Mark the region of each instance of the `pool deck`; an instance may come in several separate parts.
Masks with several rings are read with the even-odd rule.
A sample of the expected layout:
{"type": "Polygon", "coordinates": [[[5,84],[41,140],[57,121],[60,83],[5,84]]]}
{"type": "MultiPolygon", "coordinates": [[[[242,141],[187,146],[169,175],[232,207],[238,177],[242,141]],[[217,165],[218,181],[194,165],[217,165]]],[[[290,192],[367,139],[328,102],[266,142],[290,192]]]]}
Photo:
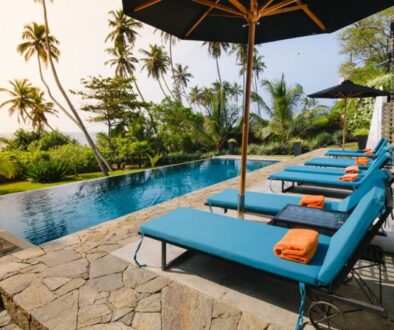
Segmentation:
{"type": "MultiPolygon", "coordinates": [[[[0,313],[0,328],[9,329],[106,329],[152,329],[175,330],[192,329],[233,330],[293,329],[296,321],[299,298],[296,286],[273,279],[266,275],[222,261],[212,260],[208,257],[196,256],[170,272],[162,273],[158,267],[157,245],[151,241],[144,242],[140,257],[149,263],[149,268],[139,269],[129,260],[139,238],[138,229],[140,224],[181,206],[208,210],[204,203],[207,197],[228,188],[238,188],[240,181],[237,177],[154,206],[42,245],[14,252],[0,259],[0,291],[7,312],[0,313]]],[[[325,150],[321,149],[293,158],[280,158],[281,162],[247,174],[247,188],[253,190],[268,190],[266,176],[289,165],[302,164],[308,159],[323,154],[325,150]]],[[[394,329],[392,319],[382,320],[366,313],[358,313],[350,318],[351,329],[394,329]]],[[[392,257],[387,257],[388,271],[385,275],[385,302],[394,301],[394,270],[392,257]]],[[[376,282],[376,274],[365,271],[365,277],[372,282],[376,282]]],[[[389,306],[392,318],[394,315],[394,305],[389,306]]],[[[345,290],[354,290],[350,284],[345,290]]],[[[249,220],[258,220],[250,215],[249,220]]],[[[180,253],[175,249],[172,254],[180,253]]],[[[274,189],[279,192],[277,184],[274,189]]]]}

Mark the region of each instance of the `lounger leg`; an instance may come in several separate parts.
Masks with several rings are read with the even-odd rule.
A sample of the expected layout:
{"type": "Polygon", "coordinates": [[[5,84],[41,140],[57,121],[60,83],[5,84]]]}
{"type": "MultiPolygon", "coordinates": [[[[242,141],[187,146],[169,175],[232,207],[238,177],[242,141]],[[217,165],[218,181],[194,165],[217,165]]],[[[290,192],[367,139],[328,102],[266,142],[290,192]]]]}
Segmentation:
{"type": "Polygon", "coordinates": [[[165,242],[161,242],[161,252],[162,256],[161,265],[162,270],[165,271],[167,267],[166,256],[167,253],[166,244],[165,242]]]}

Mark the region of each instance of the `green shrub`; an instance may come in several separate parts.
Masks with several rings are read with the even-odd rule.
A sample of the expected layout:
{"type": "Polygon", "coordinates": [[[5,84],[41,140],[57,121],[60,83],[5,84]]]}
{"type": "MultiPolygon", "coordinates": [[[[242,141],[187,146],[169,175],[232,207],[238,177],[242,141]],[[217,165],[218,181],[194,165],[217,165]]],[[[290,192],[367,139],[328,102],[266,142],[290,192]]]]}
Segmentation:
{"type": "Polygon", "coordinates": [[[255,155],[289,155],[293,153],[293,148],[292,143],[282,144],[278,142],[269,142],[271,143],[254,144],[250,144],[248,147],[248,154],[255,155]]]}
{"type": "Polygon", "coordinates": [[[74,144],[66,144],[50,151],[51,158],[58,160],[62,162],[67,165],[71,173],[77,175],[81,173],[91,172],[98,171],[99,169],[93,153],[91,149],[86,146],[82,146],[74,144]]]}
{"type": "Polygon", "coordinates": [[[64,178],[67,173],[69,169],[67,165],[61,161],[57,159],[50,159],[48,160],[41,160],[35,163],[31,164],[28,170],[28,176],[35,182],[44,183],[57,182],[64,178]]]}

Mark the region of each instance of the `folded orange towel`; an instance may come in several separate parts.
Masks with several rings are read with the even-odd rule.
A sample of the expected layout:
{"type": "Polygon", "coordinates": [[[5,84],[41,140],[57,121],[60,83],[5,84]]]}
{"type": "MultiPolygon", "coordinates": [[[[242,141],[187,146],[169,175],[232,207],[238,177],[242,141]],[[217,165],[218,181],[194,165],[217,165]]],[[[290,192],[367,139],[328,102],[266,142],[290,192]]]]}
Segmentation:
{"type": "Polygon", "coordinates": [[[364,154],[370,155],[374,154],[374,151],[371,149],[365,149],[364,152],[364,154]]]}
{"type": "Polygon", "coordinates": [[[357,157],[355,163],[357,165],[368,165],[368,158],[366,157],[357,157]]]}
{"type": "Polygon", "coordinates": [[[306,195],[300,200],[299,205],[308,207],[313,208],[323,208],[324,206],[325,197],[322,195],[306,195]]]}
{"type": "Polygon", "coordinates": [[[274,247],[274,252],[275,256],[292,261],[306,264],[312,259],[317,249],[318,245],[318,232],[314,230],[306,229],[290,229],[286,234],[274,247]]]}
{"type": "Polygon", "coordinates": [[[349,166],[345,168],[345,172],[346,174],[353,173],[359,173],[359,167],[356,165],[352,166],[349,166]]]}
{"type": "Polygon", "coordinates": [[[339,180],[346,182],[351,182],[356,181],[359,177],[357,173],[348,173],[350,174],[346,174],[340,177],[339,176],[339,180]]]}

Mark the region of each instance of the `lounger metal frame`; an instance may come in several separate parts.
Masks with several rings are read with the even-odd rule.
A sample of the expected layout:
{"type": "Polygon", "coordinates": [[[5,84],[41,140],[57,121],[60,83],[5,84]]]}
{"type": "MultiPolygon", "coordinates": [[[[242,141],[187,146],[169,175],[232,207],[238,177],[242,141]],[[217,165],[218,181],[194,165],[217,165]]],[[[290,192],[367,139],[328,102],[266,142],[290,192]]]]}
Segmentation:
{"type": "MultiPolygon", "coordinates": [[[[392,211],[392,195],[388,195],[387,200],[386,210],[372,226],[363,240],[350,260],[340,273],[330,285],[326,286],[318,286],[306,285],[306,290],[308,297],[313,301],[309,309],[308,314],[313,325],[317,324],[333,317],[333,314],[319,320],[314,320],[311,314],[314,308],[323,308],[320,306],[327,306],[338,313],[338,317],[344,317],[345,314],[361,311],[368,311],[376,314],[384,318],[388,318],[388,314],[382,304],[382,283],[380,274],[379,287],[379,297],[368,287],[366,282],[362,280],[357,271],[361,268],[355,265],[363,256],[371,241],[378,233],[392,211]],[[348,297],[342,296],[336,293],[338,288],[349,280],[349,274],[354,278],[364,294],[367,298],[368,302],[363,301],[348,297]],[[333,301],[346,304],[353,307],[353,309],[343,311],[333,303],[333,301]]],[[[163,271],[168,270],[184,261],[197,253],[211,256],[215,258],[224,259],[203,251],[166,240],[160,239],[152,235],[144,234],[144,236],[157,240],[161,242],[161,267],[163,271]],[[167,264],[167,244],[179,247],[187,250],[167,264]]],[[[385,271],[380,262],[374,262],[370,266],[378,266],[380,271],[385,271]]],[[[288,281],[293,281],[287,278],[270,274],[288,281]]],[[[236,261],[230,260],[232,262],[237,263],[236,261]]],[[[243,265],[252,268],[254,267],[243,265]]]]}

